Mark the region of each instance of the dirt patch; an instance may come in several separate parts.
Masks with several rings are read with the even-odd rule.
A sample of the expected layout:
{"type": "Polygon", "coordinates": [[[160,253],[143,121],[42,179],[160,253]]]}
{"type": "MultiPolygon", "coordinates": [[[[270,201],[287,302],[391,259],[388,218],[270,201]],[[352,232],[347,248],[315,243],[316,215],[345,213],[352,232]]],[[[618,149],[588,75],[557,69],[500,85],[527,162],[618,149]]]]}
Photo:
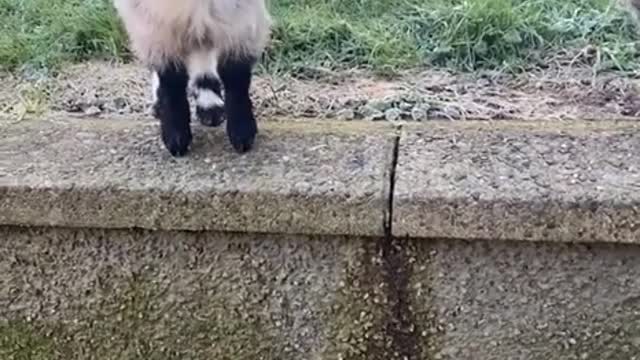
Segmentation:
{"type": "MultiPolygon", "coordinates": [[[[408,73],[391,80],[376,78],[361,72],[339,73],[324,73],[320,79],[304,79],[289,77],[257,76],[254,81],[253,91],[257,114],[264,120],[274,116],[383,120],[400,120],[421,121],[435,119],[533,120],[538,119],[616,119],[640,116],[640,93],[635,79],[614,73],[594,74],[589,67],[560,67],[515,75],[493,72],[462,74],[433,70],[408,73]]],[[[43,111],[65,112],[82,116],[94,116],[117,113],[150,116],[150,77],[147,71],[134,64],[91,62],[69,67],[55,78],[37,79],[18,79],[9,75],[0,76],[5,85],[0,91],[0,110],[4,116],[14,116],[24,113],[43,111]]]]}

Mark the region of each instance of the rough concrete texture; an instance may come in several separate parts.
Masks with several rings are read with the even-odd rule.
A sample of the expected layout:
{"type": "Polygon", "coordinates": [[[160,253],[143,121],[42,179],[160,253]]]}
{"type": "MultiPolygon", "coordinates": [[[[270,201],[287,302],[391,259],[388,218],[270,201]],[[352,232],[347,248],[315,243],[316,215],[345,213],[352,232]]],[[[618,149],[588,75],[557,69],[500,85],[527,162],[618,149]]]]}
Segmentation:
{"type": "Polygon", "coordinates": [[[495,123],[471,123],[423,128],[407,126],[401,138],[395,176],[395,190],[393,196],[393,235],[432,238],[545,240],[550,241],[604,241],[634,243],[640,242],[640,124],[636,122],[562,123],[540,122],[535,124],[495,123]]]}
{"type": "Polygon", "coordinates": [[[411,264],[410,294],[417,330],[421,335],[420,343],[426,359],[485,360],[625,360],[640,359],[640,248],[635,245],[621,244],[572,244],[536,242],[470,241],[414,241],[405,241],[406,256],[411,264]]]}
{"type": "Polygon", "coordinates": [[[194,147],[188,158],[172,159],[160,143],[157,124],[145,121],[48,119],[40,121],[32,120],[0,128],[0,224],[15,225],[121,228],[136,227],[149,229],[226,231],[381,236],[384,231],[383,219],[388,206],[386,172],[390,171],[394,131],[390,126],[319,125],[309,122],[272,123],[262,126],[254,151],[244,155],[233,153],[223,129],[194,128],[194,147]]]}
{"type": "Polygon", "coordinates": [[[100,120],[49,119],[3,126],[0,132],[0,224],[20,225],[227,231],[364,236],[382,236],[390,230],[398,237],[571,241],[640,242],[640,137],[640,122],[436,123],[404,126],[395,155],[394,146],[399,135],[392,125],[339,122],[271,122],[263,125],[256,149],[247,155],[236,155],[229,147],[223,130],[196,127],[193,152],[185,159],[171,159],[158,140],[156,123],[122,119],[100,120]],[[392,174],[395,184],[391,193],[392,174]]]}
{"type": "Polygon", "coordinates": [[[563,360],[640,359],[640,247],[621,244],[573,244],[530,242],[378,239],[226,234],[207,232],[190,232],[0,227],[0,359],[275,359],[472,360],[563,360]]]}
{"type": "Polygon", "coordinates": [[[38,229],[0,227],[0,358],[5,359],[273,359],[394,359],[384,332],[384,307],[387,301],[374,240],[354,238],[286,237],[236,235],[199,232],[152,232],[144,230],[38,229]]]}

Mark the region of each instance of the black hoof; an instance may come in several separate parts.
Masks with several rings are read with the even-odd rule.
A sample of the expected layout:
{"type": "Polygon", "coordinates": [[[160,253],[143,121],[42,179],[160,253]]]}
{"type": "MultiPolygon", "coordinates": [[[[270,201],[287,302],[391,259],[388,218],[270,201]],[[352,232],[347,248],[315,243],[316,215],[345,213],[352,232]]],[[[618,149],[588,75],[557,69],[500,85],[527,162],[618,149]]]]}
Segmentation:
{"type": "Polygon", "coordinates": [[[236,152],[241,153],[245,153],[249,151],[253,148],[255,141],[257,131],[255,127],[248,126],[248,127],[236,129],[232,128],[228,128],[228,137],[232,146],[236,152]]]}
{"type": "Polygon", "coordinates": [[[182,157],[186,155],[189,151],[190,146],[192,142],[192,134],[190,128],[187,128],[180,131],[163,131],[162,135],[162,139],[164,144],[166,148],[173,157],[182,157]]]}
{"type": "Polygon", "coordinates": [[[151,108],[151,114],[155,119],[160,120],[160,107],[158,103],[157,102],[153,104],[151,108]]]}

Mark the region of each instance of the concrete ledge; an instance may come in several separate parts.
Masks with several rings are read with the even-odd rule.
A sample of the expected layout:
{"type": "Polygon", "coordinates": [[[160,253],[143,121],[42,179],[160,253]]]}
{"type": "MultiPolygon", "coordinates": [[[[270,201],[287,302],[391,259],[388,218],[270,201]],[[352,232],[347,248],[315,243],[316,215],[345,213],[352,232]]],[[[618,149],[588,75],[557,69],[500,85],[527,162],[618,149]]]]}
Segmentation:
{"type": "Polygon", "coordinates": [[[273,123],[263,126],[255,152],[241,156],[233,153],[222,129],[195,129],[194,149],[189,157],[176,160],[169,157],[159,143],[156,123],[120,120],[77,120],[52,119],[45,121],[31,121],[3,127],[0,138],[0,224],[9,225],[105,228],[137,228],[172,230],[211,230],[220,231],[383,236],[385,214],[388,205],[386,180],[391,167],[394,139],[393,127],[384,125],[365,128],[322,126],[273,123]]]}
{"type": "Polygon", "coordinates": [[[121,121],[54,120],[19,123],[0,129],[0,358],[41,359],[180,358],[440,360],[504,359],[565,360],[635,359],[640,352],[640,253],[638,243],[639,133],[636,124],[606,123],[541,124],[435,123],[421,127],[405,126],[401,132],[391,126],[366,123],[274,123],[264,126],[256,152],[242,156],[231,152],[221,129],[197,129],[194,152],[186,159],[172,160],[158,143],[156,123],[121,121]],[[606,244],[558,243],[564,241],[611,242],[606,244]],[[499,240],[544,240],[548,242],[499,240]]]}
{"type": "Polygon", "coordinates": [[[425,128],[407,127],[401,137],[395,177],[393,235],[425,238],[496,239],[562,241],[587,241],[640,243],[640,124],[633,122],[572,123],[542,122],[524,124],[507,122],[491,124],[486,122],[458,124],[425,128]]]}
{"type": "Polygon", "coordinates": [[[633,122],[538,122],[534,123],[438,122],[417,126],[405,125],[400,133],[392,125],[360,122],[269,122],[263,125],[256,152],[242,156],[232,153],[222,129],[196,128],[194,150],[189,157],[176,160],[168,156],[159,143],[156,123],[118,119],[93,121],[83,120],[51,119],[46,121],[31,121],[4,127],[0,136],[0,225],[81,227],[90,228],[143,228],[155,230],[195,230],[317,235],[383,236],[390,230],[395,237],[608,242],[640,242],[640,124],[633,122]]]}

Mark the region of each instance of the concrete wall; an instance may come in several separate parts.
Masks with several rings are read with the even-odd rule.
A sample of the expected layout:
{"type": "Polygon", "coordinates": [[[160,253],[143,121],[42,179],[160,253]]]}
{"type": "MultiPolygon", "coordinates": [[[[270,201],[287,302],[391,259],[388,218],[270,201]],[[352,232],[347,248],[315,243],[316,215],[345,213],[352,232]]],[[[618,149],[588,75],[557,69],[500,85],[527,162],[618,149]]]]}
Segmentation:
{"type": "Polygon", "coordinates": [[[19,122],[0,130],[0,360],[19,359],[369,359],[532,360],[640,359],[640,156],[639,123],[438,123],[419,127],[347,123],[279,122],[263,126],[255,151],[242,156],[230,151],[223,131],[197,129],[190,157],[173,160],[159,143],[155,121],[45,119],[19,122]]]}
{"type": "Polygon", "coordinates": [[[537,360],[562,359],[640,359],[640,260],[640,247],[625,245],[495,242],[446,241],[410,242],[409,259],[415,259],[412,265],[411,297],[416,306],[415,315],[416,323],[427,336],[420,341],[426,359],[533,359],[537,360]]]}
{"type": "Polygon", "coordinates": [[[636,246],[433,240],[284,236],[84,229],[1,227],[0,236],[0,359],[182,359],[186,358],[249,359],[632,359],[640,353],[640,249],[636,246]]]}
{"type": "Polygon", "coordinates": [[[378,275],[370,270],[367,251],[374,243],[368,240],[354,239],[228,235],[213,233],[159,232],[84,229],[32,229],[2,227],[0,232],[0,313],[4,320],[0,328],[0,358],[13,354],[19,358],[100,358],[127,359],[132,358],[259,359],[335,358],[331,354],[343,353],[363,358],[379,326],[380,315],[369,291],[378,275]]]}

